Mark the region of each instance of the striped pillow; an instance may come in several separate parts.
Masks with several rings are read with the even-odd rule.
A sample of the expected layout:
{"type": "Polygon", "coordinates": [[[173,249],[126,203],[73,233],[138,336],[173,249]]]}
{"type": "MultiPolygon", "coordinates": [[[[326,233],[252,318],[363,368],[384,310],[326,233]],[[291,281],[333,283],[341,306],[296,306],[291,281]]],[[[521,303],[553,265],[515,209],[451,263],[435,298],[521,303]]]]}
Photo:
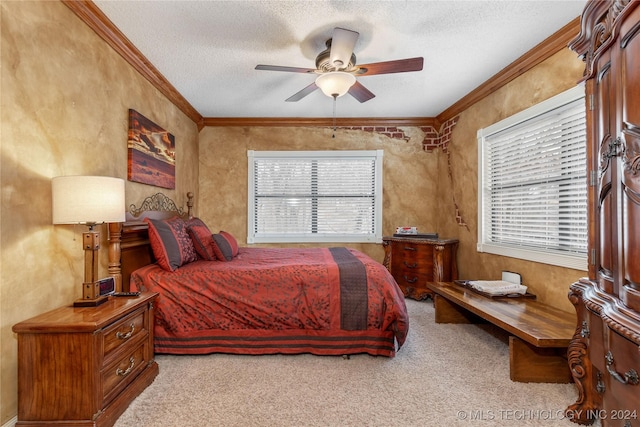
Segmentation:
{"type": "Polygon", "coordinates": [[[167,220],[157,220],[146,218],[143,220],[149,225],[149,238],[152,250],[157,262],[162,268],[168,271],[173,271],[183,265],[197,260],[197,255],[193,244],[187,232],[185,222],[177,216],[167,220]]]}
{"type": "Polygon", "coordinates": [[[231,261],[234,257],[238,255],[239,251],[238,245],[236,240],[231,234],[221,230],[219,234],[213,234],[212,236],[214,243],[213,247],[216,258],[222,261],[231,261]]]}

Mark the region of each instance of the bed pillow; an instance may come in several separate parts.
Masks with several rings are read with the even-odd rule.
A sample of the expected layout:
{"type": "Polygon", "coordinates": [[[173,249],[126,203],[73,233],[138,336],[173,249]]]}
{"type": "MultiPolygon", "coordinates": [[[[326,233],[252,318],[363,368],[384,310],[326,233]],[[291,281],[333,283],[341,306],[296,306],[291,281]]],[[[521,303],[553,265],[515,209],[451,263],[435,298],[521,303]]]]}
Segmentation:
{"type": "Polygon", "coordinates": [[[219,234],[213,234],[212,237],[214,242],[213,249],[217,259],[224,261],[231,261],[234,257],[238,255],[239,250],[237,242],[235,238],[231,234],[224,231],[220,231],[219,234]]]}
{"type": "Polygon", "coordinates": [[[212,233],[205,223],[198,218],[192,218],[186,222],[187,231],[191,239],[197,254],[203,259],[211,261],[217,259],[214,250],[214,243],[212,233]]]}
{"type": "Polygon", "coordinates": [[[177,216],[167,220],[157,220],[146,218],[144,220],[149,226],[149,238],[153,253],[159,265],[164,269],[168,271],[173,271],[183,265],[197,260],[197,255],[193,244],[188,234],[184,220],[177,216]]]}

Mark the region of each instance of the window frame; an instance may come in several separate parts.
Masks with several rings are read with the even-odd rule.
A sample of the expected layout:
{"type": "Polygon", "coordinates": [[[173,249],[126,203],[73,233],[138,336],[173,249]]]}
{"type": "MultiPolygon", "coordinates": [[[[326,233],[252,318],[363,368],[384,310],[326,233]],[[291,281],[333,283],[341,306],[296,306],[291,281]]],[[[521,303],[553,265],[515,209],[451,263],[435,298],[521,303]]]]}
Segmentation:
{"type": "MultiPolygon", "coordinates": [[[[489,214],[485,195],[489,190],[485,181],[486,157],[487,150],[486,145],[486,138],[504,130],[521,124],[581,99],[585,108],[585,120],[586,118],[586,106],[584,102],[585,94],[584,85],[579,85],[485,128],[478,130],[477,135],[478,149],[478,232],[477,251],[516,258],[553,265],[581,270],[587,270],[588,254],[587,242],[585,242],[585,254],[571,253],[543,248],[538,249],[513,245],[492,241],[486,226],[485,214],[489,214]]],[[[587,182],[587,166],[585,160],[584,171],[584,177],[585,199],[587,196],[588,189],[587,182]]],[[[589,219],[585,219],[584,227],[586,235],[589,219]]],[[[586,139],[584,146],[586,159],[586,139]]]]}
{"type": "Polygon", "coordinates": [[[384,150],[336,150],[314,151],[257,151],[247,150],[248,164],[248,193],[247,244],[264,243],[382,243],[382,236],[383,156],[384,150]],[[310,233],[293,235],[282,233],[261,234],[256,232],[255,200],[256,196],[254,163],[256,159],[274,158],[293,159],[344,158],[345,157],[374,159],[374,195],[373,232],[369,234],[324,234],[310,233]]]}

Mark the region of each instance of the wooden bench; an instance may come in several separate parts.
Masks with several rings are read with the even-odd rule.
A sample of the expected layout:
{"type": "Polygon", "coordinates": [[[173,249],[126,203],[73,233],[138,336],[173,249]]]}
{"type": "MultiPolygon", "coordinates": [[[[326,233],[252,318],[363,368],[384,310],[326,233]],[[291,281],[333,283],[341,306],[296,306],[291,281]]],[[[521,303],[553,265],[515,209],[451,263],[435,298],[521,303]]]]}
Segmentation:
{"type": "Polygon", "coordinates": [[[577,317],[575,313],[565,312],[530,298],[490,298],[477,293],[464,286],[449,282],[428,282],[426,286],[434,292],[435,323],[480,323],[482,318],[509,333],[510,377],[512,381],[529,382],[570,383],[572,379],[567,359],[567,348],[576,330],[577,317]]]}

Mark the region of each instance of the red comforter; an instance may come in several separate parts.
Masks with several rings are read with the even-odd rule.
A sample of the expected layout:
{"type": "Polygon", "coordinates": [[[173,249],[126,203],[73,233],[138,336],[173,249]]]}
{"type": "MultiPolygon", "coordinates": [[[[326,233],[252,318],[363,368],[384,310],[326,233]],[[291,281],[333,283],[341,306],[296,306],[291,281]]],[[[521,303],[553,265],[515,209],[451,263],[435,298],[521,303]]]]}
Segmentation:
{"type": "Polygon", "coordinates": [[[229,262],[215,261],[198,261],[183,266],[173,272],[168,272],[153,264],[135,271],[131,277],[131,290],[154,291],[160,294],[155,307],[155,350],[159,353],[181,354],[232,353],[240,354],[307,353],[322,355],[337,355],[365,353],[392,357],[405,341],[409,323],[403,295],[392,276],[382,265],[359,251],[343,248],[240,248],[239,255],[229,262]]]}

